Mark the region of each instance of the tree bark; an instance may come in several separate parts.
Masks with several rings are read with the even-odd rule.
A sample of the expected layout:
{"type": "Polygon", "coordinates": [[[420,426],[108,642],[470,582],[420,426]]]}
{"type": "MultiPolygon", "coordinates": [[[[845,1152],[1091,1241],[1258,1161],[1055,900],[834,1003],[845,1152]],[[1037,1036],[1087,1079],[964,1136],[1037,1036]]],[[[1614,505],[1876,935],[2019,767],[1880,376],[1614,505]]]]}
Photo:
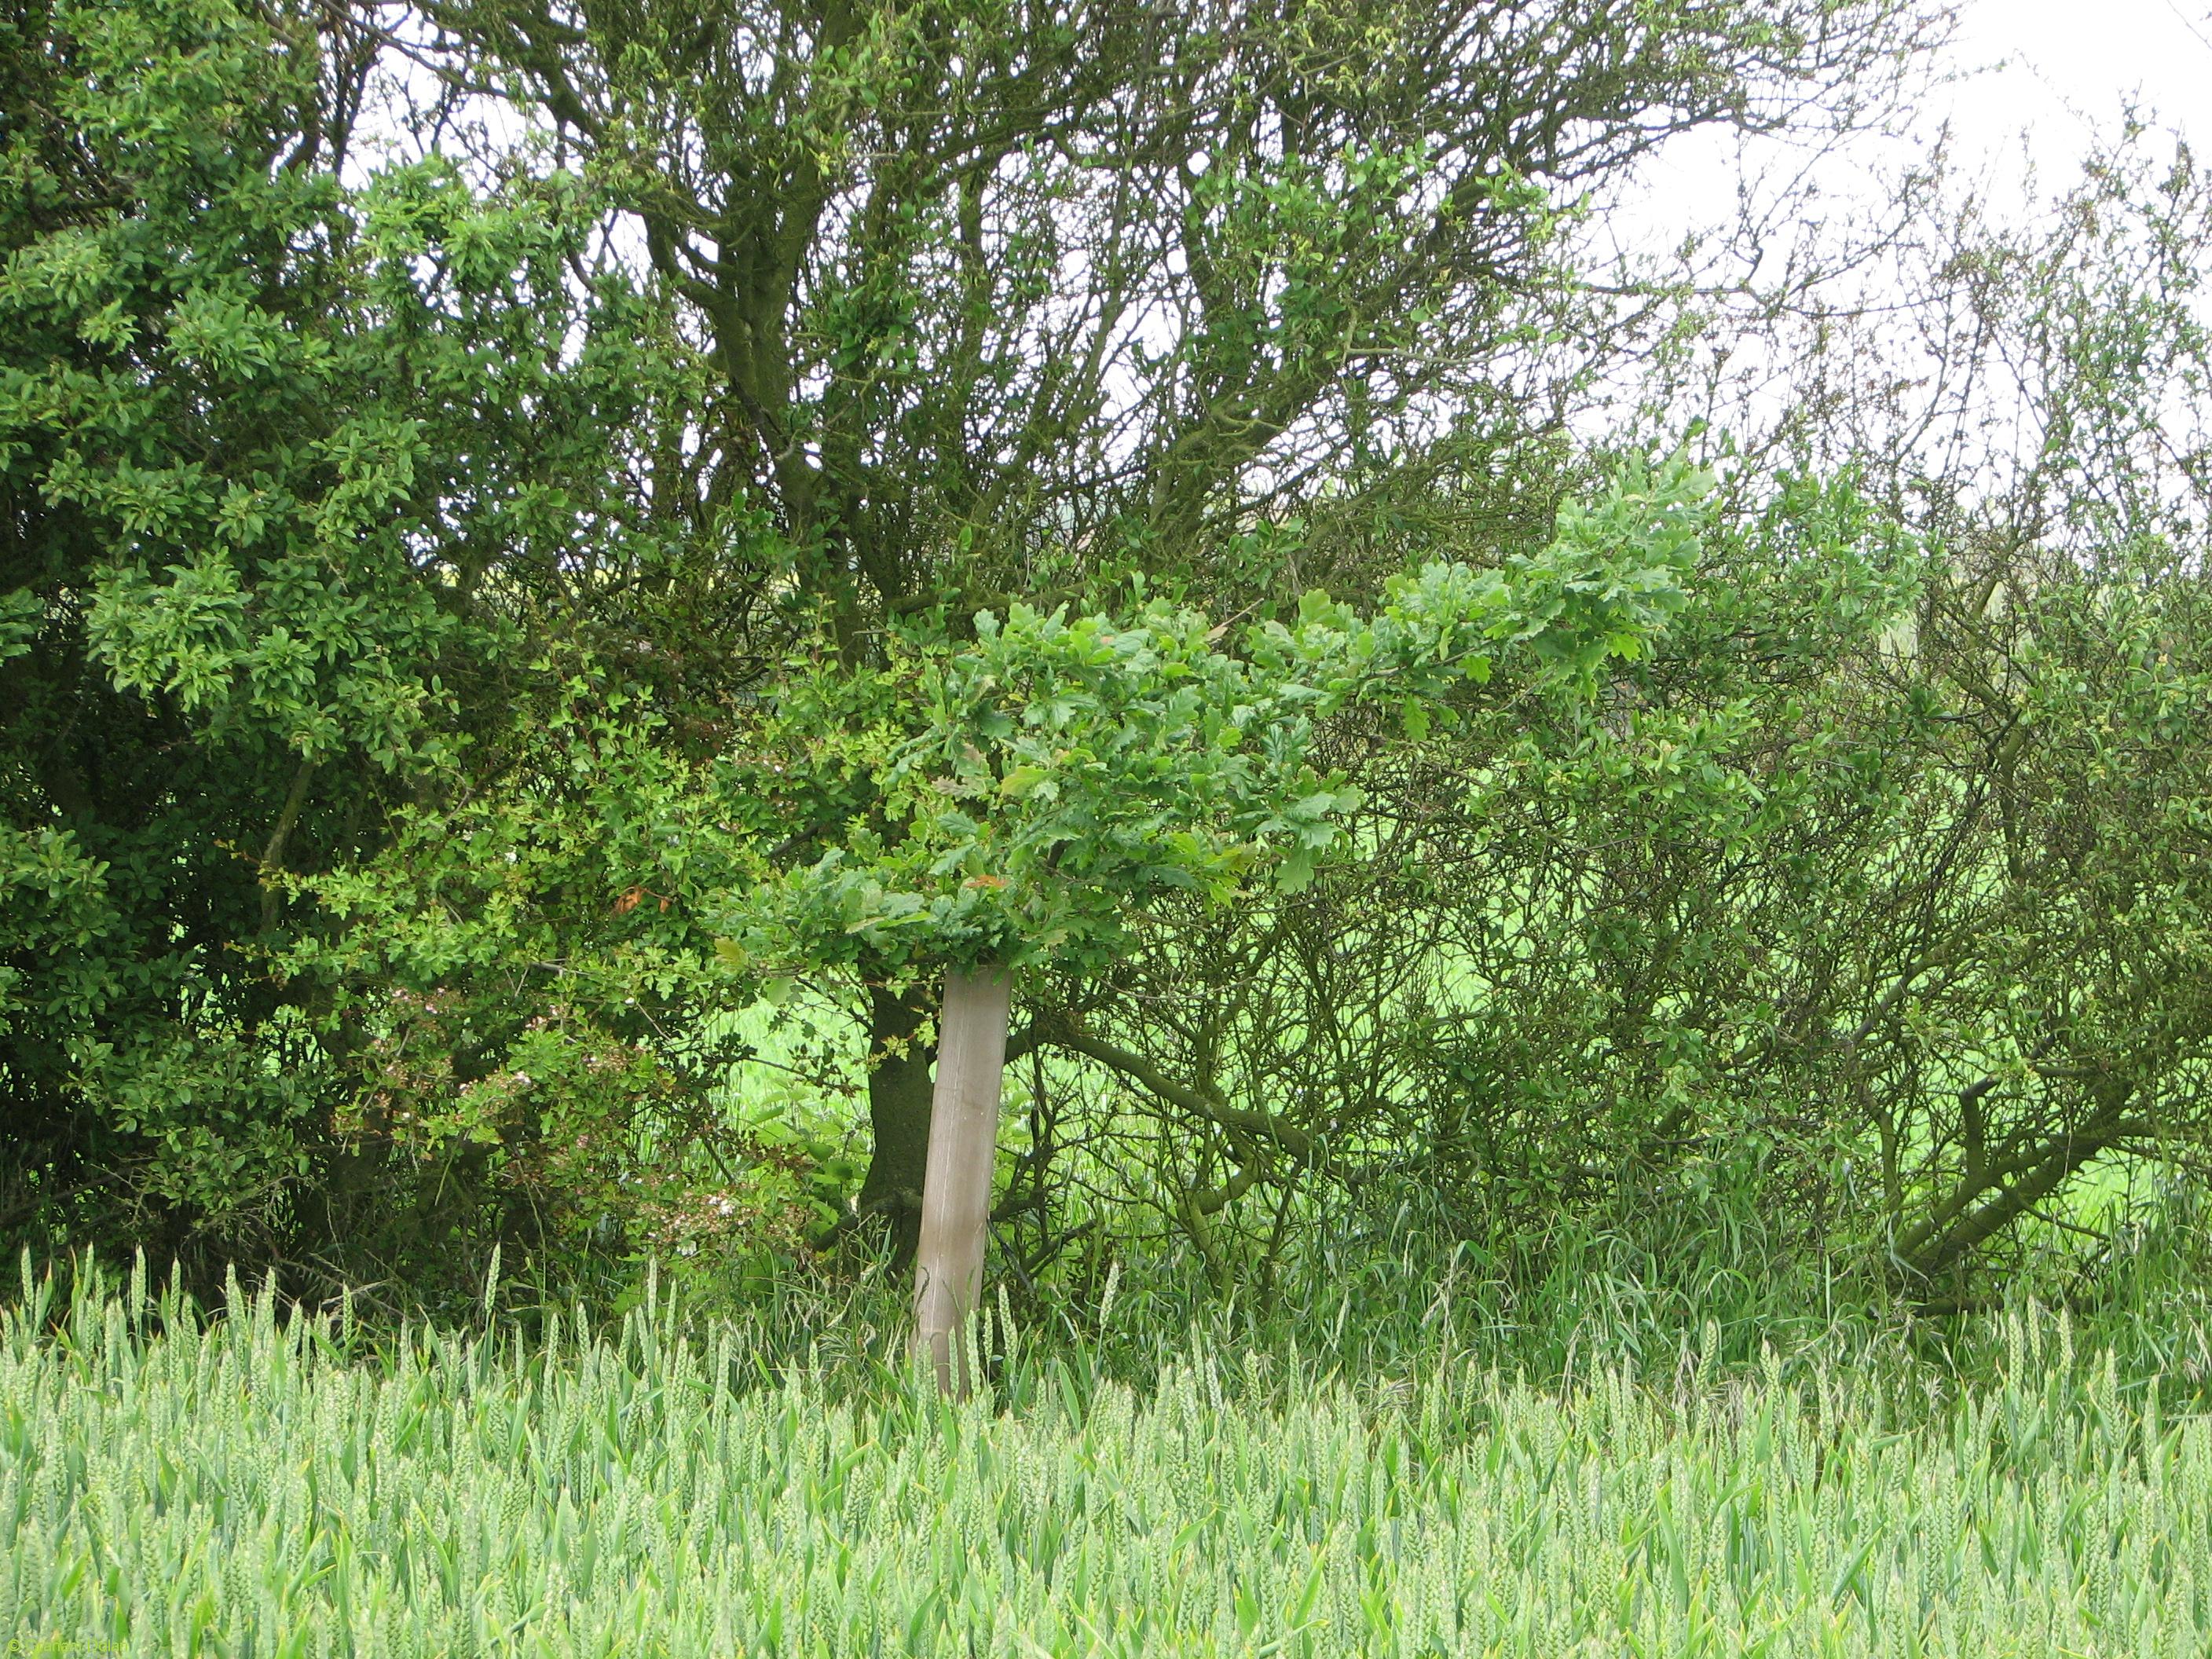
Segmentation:
{"type": "Polygon", "coordinates": [[[915,992],[903,998],[879,987],[870,987],[868,1090],[872,1149],[869,1167],[858,1198],[860,1216],[880,1220],[888,1230],[894,1266],[902,1270],[914,1261],[919,1238],[932,1115],[932,1068],[935,1050],[919,1036],[928,1012],[915,992]]]}
{"type": "Polygon", "coordinates": [[[1011,975],[1003,968],[981,966],[947,971],[940,1019],[940,1041],[929,1139],[915,1285],[915,1351],[931,1364],[940,1392],[964,1396],[972,1389],[964,1338],[981,1293],[1011,1003],[1011,975]]]}

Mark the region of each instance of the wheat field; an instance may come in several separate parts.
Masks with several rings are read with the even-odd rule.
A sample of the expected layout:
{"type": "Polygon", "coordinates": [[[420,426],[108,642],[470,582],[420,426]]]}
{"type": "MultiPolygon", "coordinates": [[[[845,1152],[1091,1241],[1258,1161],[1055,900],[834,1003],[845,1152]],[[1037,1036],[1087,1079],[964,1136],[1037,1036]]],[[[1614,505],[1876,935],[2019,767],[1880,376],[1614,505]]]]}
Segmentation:
{"type": "Polygon", "coordinates": [[[1024,1403],[943,1405],[910,1389],[854,1398],[804,1370],[754,1386],[728,1330],[691,1340],[667,1304],[650,1301],[605,1337],[560,1319],[539,1339],[422,1330],[368,1346],[336,1319],[284,1318],[267,1292],[213,1315],[108,1285],[58,1314],[32,1285],[0,1328],[0,1627],[11,1654],[88,1655],[1101,1656],[2198,1656],[2212,1648],[2212,1424],[2161,1419],[2156,1387],[2129,1388],[2057,1327],[2018,1320],[1997,1381],[1946,1395],[1838,1364],[1641,1384],[1608,1370],[1541,1389],[1450,1363],[1362,1389],[1214,1358],[1172,1366],[1143,1395],[1056,1359],[1033,1365],[1024,1403]]]}

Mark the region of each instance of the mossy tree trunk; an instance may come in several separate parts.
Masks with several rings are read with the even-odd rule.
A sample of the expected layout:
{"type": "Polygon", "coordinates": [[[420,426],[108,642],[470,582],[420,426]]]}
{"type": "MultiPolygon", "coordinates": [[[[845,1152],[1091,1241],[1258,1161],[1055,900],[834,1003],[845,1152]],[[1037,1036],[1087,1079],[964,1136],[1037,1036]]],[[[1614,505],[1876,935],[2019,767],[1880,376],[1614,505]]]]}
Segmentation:
{"type": "Polygon", "coordinates": [[[936,1048],[923,1036],[929,1015],[921,987],[902,995],[877,985],[870,988],[868,1100],[872,1145],[871,1161],[859,1195],[860,1215],[880,1222],[887,1231],[895,1267],[902,1268],[914,1261],[919,1238],[932,1116],[932,1071],[936,1048]]]}

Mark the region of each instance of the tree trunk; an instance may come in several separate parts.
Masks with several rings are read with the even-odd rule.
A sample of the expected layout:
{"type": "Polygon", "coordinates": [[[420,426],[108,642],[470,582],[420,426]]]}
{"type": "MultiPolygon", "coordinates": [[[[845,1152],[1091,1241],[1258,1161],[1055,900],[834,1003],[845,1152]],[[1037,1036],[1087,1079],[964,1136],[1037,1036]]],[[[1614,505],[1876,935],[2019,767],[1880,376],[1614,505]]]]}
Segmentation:
{"type": "Polygon", "coordinates": [[[966,1395],[972,1388],[964,1338],[981,1292],[1009,1019],[1012,975],[1004,969],[983,966],[948,970],[939,1020],[940,1042],[929,1140],[915,1288],[915,1348],[933,1366],[940,1392],[966,1395]]]}
{"type": "Polygon", "coordinates": [[[902,1270],[913,1261],[919,1239],[932,1115],[933,1048],[917,1036],[928,1018],[917,990],[903,999],[879,987],[870,987],[868,1093],[872,1146],[870,1165],[859,1195],[860,1215],[880,1219],[888,1230],[895,1267],[902,1270]]]}

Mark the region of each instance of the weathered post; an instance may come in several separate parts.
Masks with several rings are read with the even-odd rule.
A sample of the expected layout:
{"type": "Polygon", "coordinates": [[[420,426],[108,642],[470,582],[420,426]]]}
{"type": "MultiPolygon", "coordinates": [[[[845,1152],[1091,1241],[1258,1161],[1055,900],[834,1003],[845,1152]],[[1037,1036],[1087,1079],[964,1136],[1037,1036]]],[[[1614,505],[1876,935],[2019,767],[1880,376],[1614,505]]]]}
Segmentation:
{"type": "Polygon", "coordinates": [[[915,1351],[928,1358],[941,1392],[966,1396],[974,1383],[968,1372],[965,1336],[981,1293],[1011,1001],[1011,974],[1003,967],[982,965],[949,969],[944,988],[916,1268],[915,1351]]]}

